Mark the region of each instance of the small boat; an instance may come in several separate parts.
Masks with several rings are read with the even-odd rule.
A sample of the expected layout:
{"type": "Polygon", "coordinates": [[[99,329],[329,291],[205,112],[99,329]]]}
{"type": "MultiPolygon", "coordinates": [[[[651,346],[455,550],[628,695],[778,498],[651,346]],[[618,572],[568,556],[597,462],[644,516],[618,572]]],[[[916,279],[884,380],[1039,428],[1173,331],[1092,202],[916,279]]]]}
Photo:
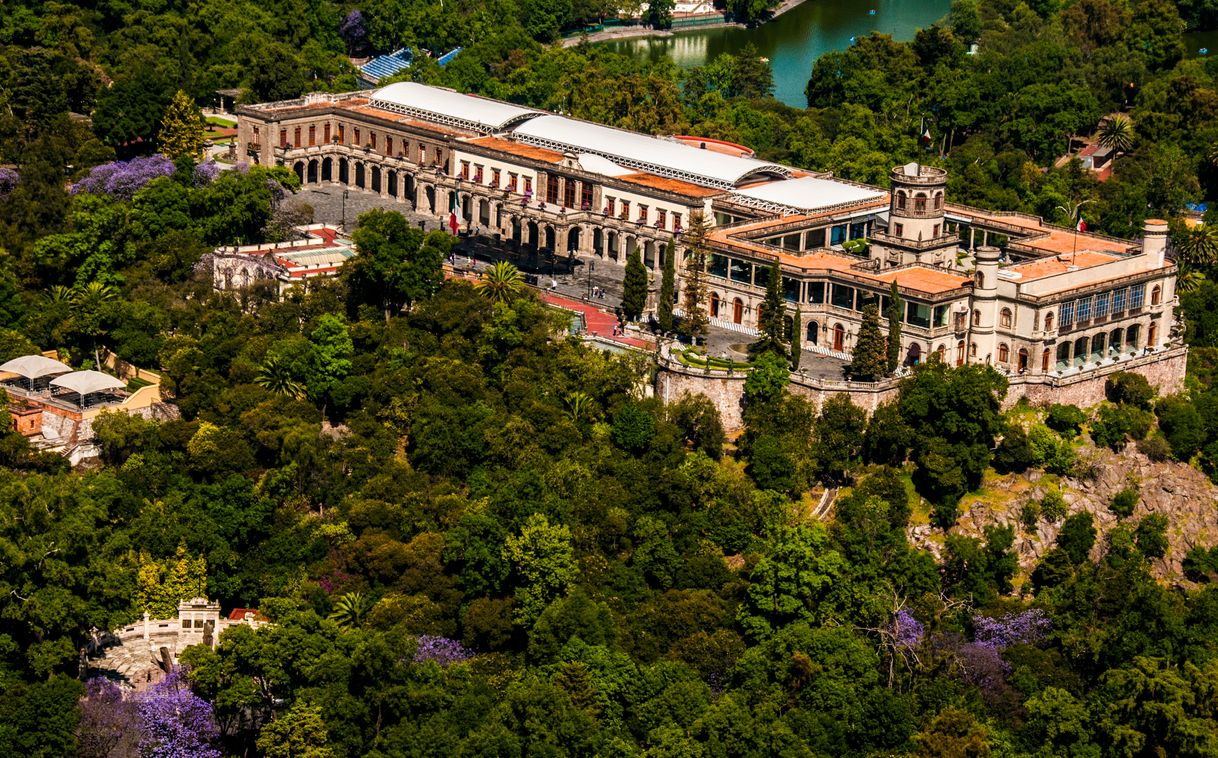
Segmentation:
{"type": "Polygon", "coordinates": [[[868,11],[868,15],[871,16],[875,16],[877,12],[875,9],[872,9],[868,11]]]}
{"type": "Polygon", "coordinates": [[[1203,56],[1208,54],[1208,48],[1204,47],[1203,47],[1199,49],[1198,53],[1203,56]]]}

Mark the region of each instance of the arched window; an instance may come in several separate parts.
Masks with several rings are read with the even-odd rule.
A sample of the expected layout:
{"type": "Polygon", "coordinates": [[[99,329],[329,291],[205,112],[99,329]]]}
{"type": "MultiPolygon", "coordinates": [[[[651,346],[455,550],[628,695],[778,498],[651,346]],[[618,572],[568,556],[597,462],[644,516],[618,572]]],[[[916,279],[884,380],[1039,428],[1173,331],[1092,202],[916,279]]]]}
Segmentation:
{"type": "Polygon", "coordinates": [[[896,196],[897,202],[897,208],[902,210],[906,209],[907,205],[907,195],[903,192],[898,192],[896,196]]]}
{"type": "Polygon", "coordinates": [[[936,351],[938,358],[942,363],[946,361],[946,344],[940,344],[936,351]]]}
{"type": "Polygon", "coordinates": [[[935,194],[934,199],[934,209],[939,210],[943,208],[943,202],[944,196],[942,192],[940,192],[935,194]]]}
{"type": "Polygon", "coordinates": [[[1049,371],[1051,356],[1051,350],[1047,348],[1043,350],[1042,357],[1042,363],[1041,368],[1042,372],[1047,372],[1049,371]]]}
{"type": "Polygon", "coordinates": [[[956,366],[962,366],[965,360],[966,350],[965,342],[962,340],[957,343],[957,349],[956,366]]]}
{"type": "Polygon", "coordinates": [[[844,338],[845,332],[844,327],[840,324],[835,324],[833,331],[833,350],[839,352],[844,351],[844,338]]]}
{"type": "Polygon", "coordinates": [[[914,200],[914,212],[924,212],[926,209],[926,203],[927,197],[923,194],[920,193],[915,195],[914,200]]]}
{"type": "Polygon", "coordinates": [[[809,344],[814,345],[818,344],[819,328],[818,324],[814,321],[808,323],[806,331],[806,339],[809,344]]]}
{"type": "Polygon", "coordinates": [[[1151,293],[1151,305],[1159,305],[1161,300],[1162,291],[1160,286],[1157,285],[1152,288],[1151,293]]]}
{"type": "Polygon", "coordinates": [[[1054,314],[1052,312],[1045,314],[1044,327],[1045,331],[1052,331],[1054,324],[1054,314]]]}
{"type": "Polygon", "coordinates": [[[720,302],[720,298],[718,294],[712,291],[710,298],[710,317],[715,318],[719,317],[720,302]]]}
{"type": "Polygon", "coordinates": [[[1000,343],[998,350],[998,359],[1000,363],[1005,364],[1009,362],[1009,346],[1005,343],[1000,343]]]}
{"type": "Polygon", "coordinates": [[[735,298],[733,302],[733,322],[738,324],[742,323],[743,319],[744,303],[740,298],[735,298]]]}
{"type": "Polygon", "coordinates": [[[1157,338],[1158,334],[1157,323],[1151,323],[1148,328],[1146,343],[1147,347],[1157,347],[1158,342],[1157,338]]]}
{"type": "Polygon", "coordinates": [[[1012,311],[1008,308],[1003,308],[1000,313],[1000,325],[1009,329],[1012,325],[1013,316],[1012,311]]]}
{"type": "Polygon", "coordinates": [[[976,287],[980,289],[985,289],[985,280],[983,272],[977,271],[975,275],[975,279],[976,287]]]}
{"type": "Polygon", "coordinates": [[[979,309],[974,309],[972,313],[972,326],[976,327],[980,326],[981,322],[981,313],[979,309]]]}
{"type": "Polygon", "coordinates": [[[971,343],[969,346],[969,358],[977,358],[977,347],[976,343],[971,343]]]}

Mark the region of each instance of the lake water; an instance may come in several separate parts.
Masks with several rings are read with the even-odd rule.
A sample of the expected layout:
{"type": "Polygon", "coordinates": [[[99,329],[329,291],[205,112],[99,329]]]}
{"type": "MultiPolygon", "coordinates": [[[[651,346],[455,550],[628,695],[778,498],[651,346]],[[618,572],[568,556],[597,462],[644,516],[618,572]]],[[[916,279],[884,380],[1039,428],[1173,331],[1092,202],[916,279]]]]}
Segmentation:
{"type": "Polygon", "coordinates": [[[800,5],[771,22],[754,29],[735,27],[680,32],[671,37],[626,39],[601,43],[619,52],[656,58],[667,55],[683,68],[701,65],[723,52],[734,52],[751,42],[762,56],[769,58],[774,74],[776,99],[796,107],[806,107],[804,91],[814,62],[822,53],[848,48],[852,38],[878,31],[900,40],[910,40],[919,28],[928,26],[944,17],[950,9],[951,0],[807,0],[800,5]]]}

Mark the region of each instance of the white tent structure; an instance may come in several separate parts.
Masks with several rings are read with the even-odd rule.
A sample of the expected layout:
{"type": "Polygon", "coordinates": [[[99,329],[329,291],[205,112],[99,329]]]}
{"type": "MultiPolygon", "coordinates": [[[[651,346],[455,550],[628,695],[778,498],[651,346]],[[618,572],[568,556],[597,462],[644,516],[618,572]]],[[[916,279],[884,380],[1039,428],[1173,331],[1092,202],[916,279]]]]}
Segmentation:
{"type": "Polygon", "coordinates": [[[73,371],[51,381],[49,385],[78,393],[81,407],[85,406],[85,396],[102,392],[124,388],[126,383],[110,375],[94,370],[73,371]]]}
{"type": "Polygon", "coordinates": [[[34,387],[36,380],[69,373],[73,370],[67,365],[59,361],[40,355],[26,355],[8,361],[0,365],[0,372],[4,372],[16,374],[27,380],[31,391],[34,387]]]}

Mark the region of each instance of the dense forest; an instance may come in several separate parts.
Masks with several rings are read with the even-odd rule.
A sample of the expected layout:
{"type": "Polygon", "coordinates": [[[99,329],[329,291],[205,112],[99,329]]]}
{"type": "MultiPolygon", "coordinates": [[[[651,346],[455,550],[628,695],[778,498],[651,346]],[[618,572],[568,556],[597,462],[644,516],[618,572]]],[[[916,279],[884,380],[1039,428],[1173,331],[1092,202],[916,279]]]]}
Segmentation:
{"type": "Polygon", "coordinates": [[[634,61],[591,46],[543,46],[605,11],[558,0],[338,4],[327,0],[60,3],[12,0],[0,17],[0,358],[57,348],[76,365],[93,365],[99,348],[162,372],[182,419],[160,423],[116,415],[97,422],[100,465],[78,472],[9,431],[0,438],[0,749],[5,755],[392,756],[452,755],[845,756],[1214,756],[1218,745],[1218,549],[1196,545],[1173,584],[1151,576],[1173,524],[1156,515],[1135,519],[1136,487],[1112,500],[1122,525],[1099,540],[1091,513],[1069,513],[1059,491],[1027,505],[1024,521],[1056,525],[1056,545],[1028,577],[1018,573],[1012,528],[989,529],[981,540],[945,534],[989,471],[1036,471],[1053,480],[1094,475],[1087,450],[1100,446],[1196,466],[1218,479],[1218,283],[1218,236],[1183,225],[1185,204],[1218,196],[1218,63],[1188,55],[1181,33],[1218,22],[1218,4],[1162,0],[958,1],[945,21],[903,44],[877,34],[815,63],[804,110],[774,102],[768,65],[746,51],[682,74],[669,62],[634,61]],[[243,87],[252,102],[357,86],[348,56],[408,47],[421,51],[406,76],[654,133],[698,133],[750,144],[764,157],[882,184],[891,166],[913,158],[948,167],[953,200],[1067,221],[1074,207],[1100,232],[1133,236],[1148,215],[1171,218],[1182,267],[1186,335],[1194,347],[1188,393],[1160,399],[1140,377],[1116,374],[1098,408],[999,409],[1006,381],[989,367],[922,365],[871,418],[842,398],[817,408],[787,391],[787,362],[763,350],[747,380],[744,434],[729,440],[710,401],[688,396],[666,405],[646,396],[648,359],[598,353],[563,335],[563,321],[525,289],[442,280],[450,237],[419,232],[393,212],[363,215],[354,236],[362,252],[335,281],[278,301],[256,292],[239,299],[215,294],[199,261],[215,245],[283,238],[292,222],[293,174],[273,167],[226,170],[166,156],[175,92],[205,105],[219,88],[243,87]],[[191,648],[172,678],[138,699],[79,675],[77,656],[93,628],[109,630],[199,591],[229,607],[258,607],[273,624],[228,631],[216,649],[191,648]],[[1126,121],[1113,177],[1101,184],[1075,162],[1052,168],[1071,136],[1090,134],[1114,112],[1126,121]],[[944,532],[941,559],[910,545],[907,526],[928,521],[944,532]],[[831,522],[809,515],[823,486],[841,487],[831,522]],[[466,48],[444,69],[423,54],[466,48]]]}

